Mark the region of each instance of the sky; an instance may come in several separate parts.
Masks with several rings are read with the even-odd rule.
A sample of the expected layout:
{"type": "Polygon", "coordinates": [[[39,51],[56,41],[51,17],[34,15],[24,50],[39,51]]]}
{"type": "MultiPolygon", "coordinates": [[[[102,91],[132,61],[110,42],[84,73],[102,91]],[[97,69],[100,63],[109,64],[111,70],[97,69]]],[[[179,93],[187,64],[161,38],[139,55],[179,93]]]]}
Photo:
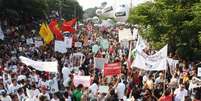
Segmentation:
{"type": "MultiPolygon", "coordinates": [[[[118,5],[120,3],[125,3],[129,5],[130,5],[130,2],[131,0],[77,0],[79,3],[83,8],[83,10],[86,10],[88,8],[92,8],[98,6],[100,6],[102,2],[108,1],[106,2],[108,2],[108,4],[114,5],[118,5]]],[[[135,7],[136,5],[145,1],[149,1],[147,0],[132,0],[132,3],[135,7]]]]}

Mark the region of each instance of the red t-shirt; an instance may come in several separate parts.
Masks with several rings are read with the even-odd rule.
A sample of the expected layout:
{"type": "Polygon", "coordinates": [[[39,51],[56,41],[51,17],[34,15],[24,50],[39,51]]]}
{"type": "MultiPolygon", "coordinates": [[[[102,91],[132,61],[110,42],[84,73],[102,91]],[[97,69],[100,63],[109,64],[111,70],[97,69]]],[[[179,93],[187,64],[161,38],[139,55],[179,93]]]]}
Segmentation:
{"type": "Polygon", "coordinates": [[[164,96],[160,97],[159,101],[173,101],[173,95],[167,95],[169,96],[164,96]]]}

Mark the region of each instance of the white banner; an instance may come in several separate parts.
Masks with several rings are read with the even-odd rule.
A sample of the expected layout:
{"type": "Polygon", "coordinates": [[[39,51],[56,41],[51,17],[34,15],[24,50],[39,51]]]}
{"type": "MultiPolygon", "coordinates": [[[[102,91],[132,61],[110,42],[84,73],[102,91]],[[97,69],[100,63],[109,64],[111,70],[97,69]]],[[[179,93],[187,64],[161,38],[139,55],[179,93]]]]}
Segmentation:
{"type": "Polygon", "coordinates": [[[67,51],[66,46],[65,48],[66,44],[64,41],[61,41],[55,40],[55,44],[54,49],[55,52],[66,53],[67,51]]]}
{"type": "Polygon", "coordinates": [[[3,40],[4,40],[4,34],[0,25],[0,39],[3,40]]]}
{"type": "Polygon", "coordinates": [[[74,76],[73,82],[76,88],[79,84],[81,84],[85,87],[89,87],[90,85],[90,76],[76,76],[78,75],[74,76]]]}
{"type": "Polygon", "coordinates": [[[66,48],[72,48],[72,37],[66,37],[65,36],[64,41],[66,45],[65,44],[66,48]]]}
{"type": "Polygon", "coordinates": [[[191,81],[189,86],[189,90],[192,90],[190,89],[201,87],[201,79],[197,78],[198,77],[193,77],[191,81]]]}
{"type": "Polygon", "coordinates": [[[137,51],[136,53],[136,57],[132,65],[132,66],[142,69],[151,71],[155,71],[166,70],[167,66],[167,45],[165,46],[159,51],[153,55],[148,56],[148,55],[142,53],[144,52],[141,52],[137,51]]]}
{"type": "Polygon", "coordinates": [[[19,57],[21,61],[21,62],[27,65],[28,66],[30,66],[37,70],[42,71],[50,72],[54,72],[57,73],[58,72],[57,68],[58,66],[58,62],[57,61],[51,62],[47,62],[35,61],[25,57],[21,56],[19,57]]]}

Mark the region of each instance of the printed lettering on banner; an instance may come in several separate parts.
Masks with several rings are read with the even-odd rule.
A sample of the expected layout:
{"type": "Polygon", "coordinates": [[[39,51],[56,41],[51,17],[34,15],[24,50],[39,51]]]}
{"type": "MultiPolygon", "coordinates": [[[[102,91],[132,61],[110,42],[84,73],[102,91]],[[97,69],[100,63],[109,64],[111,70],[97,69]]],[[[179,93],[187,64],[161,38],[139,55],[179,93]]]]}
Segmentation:
{"type": "Polygon", "coordinates": [[[66,46],[65,48],[66,44],[66,43],[62,41],[55,40],[55,44],[54,48],[55,52],[66,53],[67,51],[66,46]]]}
{"type": "Polygon", "coordinates": [[[198,77],[201,77],[201,67],[198,67],[197,74],[198,77]]]}
{"type": "Polygon", "coordinates": [[[52,62],[48,62],[36,61],[30,59],[22,56],[18,57],[20,58],[21,62],[27,65],[28,66],[30,66],[35,69],[40,71],[53,72],[57,73],[58,72],[57,68],[58,66],[58,62],[56,61],[52,62]]]}
{"type": "Polygon", "coordinates": [[[166,70],[167,66],[167,45],[159,51],[153,55],[149,55],[143,54],[145,52],[141,52],[141,54],[138,50],[136,53],[136,57],[132,65],[132,66],[142,69],[151,71],[155,71],[166,70]]]}
{"type": "Polygon", "coordinates": [[[95,68],[103,69],[104,68],[104,64],[107,64],[108,63],[108,59],[102,58],[94,58],[94,62],[95,68]]]}
{"type": "Polygon", "coordinates": [[[89,87],[90,85],[90,76],[76,76],[78,75],[74,76],[73,82],[76,87],[80,84],[81,84],[85,87],[89,87]]]}
{"type": "Polygon", "coordinates": [[[104,75],[107,76],[119,75],[121,72],[121,67],[120,63],[113,63],[111,64],[105,64],[104,67],[104,75]]]}

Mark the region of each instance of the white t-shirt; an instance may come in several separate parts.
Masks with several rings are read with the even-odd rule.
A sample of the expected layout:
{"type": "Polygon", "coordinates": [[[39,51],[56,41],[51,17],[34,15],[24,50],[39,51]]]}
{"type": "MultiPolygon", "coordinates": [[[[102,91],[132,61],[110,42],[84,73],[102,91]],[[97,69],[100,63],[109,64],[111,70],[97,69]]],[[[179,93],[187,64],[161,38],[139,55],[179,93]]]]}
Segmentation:
{"type": "Polygon", "coordinates": [[[90,89],[91,91],[95,96],[98,90],[98,85],[95,83],[94,83],[89,87],[89,91],[90,89]]]}
{"type": "Polygon", "coordinates": [[[69,67],[63,67],[62,70],[63,77],[64,81],[69,79],[69,75],[70,75],[72,69],[69,67]]]}
{"type": "Polygon", "coordinates": [[[12,101],[12,100],[10,96],[2,97],[1,95],[0,100],[3,101],[12,101]]]}
{"type": "Polygon", "coordinates": [[[120,82],[117,86],[116,91],[119,99],[123,99],[125,91],[125,84],[122,82],[120,82]]]}
{"type": "Polygon", "coordinates": [[[185,96],[187,96],[188,92],[186,89],[183,89],[181,92],[180,88],[177,88],[174,93],[176,96],[175,97],[175,101],[184,101],[185,96]]]}
{"type": "Polygon", "coordinates": [[[17,93],[17,90],[21,87],[18,85],[14,86],[12,83],[8,88],[8,92],[11,93],[17,93]]]}

